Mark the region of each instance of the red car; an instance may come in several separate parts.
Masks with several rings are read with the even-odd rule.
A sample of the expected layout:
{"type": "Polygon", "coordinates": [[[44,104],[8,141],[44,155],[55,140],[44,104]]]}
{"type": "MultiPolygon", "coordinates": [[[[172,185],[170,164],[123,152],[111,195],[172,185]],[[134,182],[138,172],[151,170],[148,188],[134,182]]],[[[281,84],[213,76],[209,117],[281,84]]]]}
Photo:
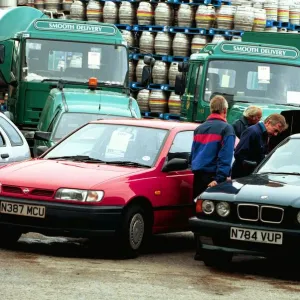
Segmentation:
{"type": "Polygon", "coordinates": [[[0,241],[5,242],[16,242],[22,233],[37,232],[48,235],[96,238],[106,235],[115,236],[120,243],[123,254],[133,257],[137,255],[145,239],[151,234],[181,231],[188,230],[188,220],[193,211],[192,187],[193,175],[188,165],[194,130],[198,124],[156,120],[102,120],[88,123],[62,140],[39,158],[3,167],[0,174],[1,191],[0,196],[0,241]]]}

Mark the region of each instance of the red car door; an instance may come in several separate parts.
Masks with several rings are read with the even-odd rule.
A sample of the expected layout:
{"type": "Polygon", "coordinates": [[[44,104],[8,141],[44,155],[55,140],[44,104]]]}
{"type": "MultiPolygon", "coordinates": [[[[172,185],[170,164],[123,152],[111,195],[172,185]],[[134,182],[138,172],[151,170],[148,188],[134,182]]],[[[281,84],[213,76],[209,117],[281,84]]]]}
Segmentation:
{"type": "MultiPolygon", "coordinates": [[[[161,185],[161,204],[155,209],[160,212],[157,214],[160,227],[165,227],[167,231],[187,229],[188,224],[188,219],[191,215],[193,210],[192,187],[193,189],[193,175],[190,169],[181,171],[161,172],[159,180],[161,185]]],[[[193,131],[189,130],[176,133],[166,159],[170,160],[173,158],[184,158],[189,159],[193,138],[193,131]]]]}

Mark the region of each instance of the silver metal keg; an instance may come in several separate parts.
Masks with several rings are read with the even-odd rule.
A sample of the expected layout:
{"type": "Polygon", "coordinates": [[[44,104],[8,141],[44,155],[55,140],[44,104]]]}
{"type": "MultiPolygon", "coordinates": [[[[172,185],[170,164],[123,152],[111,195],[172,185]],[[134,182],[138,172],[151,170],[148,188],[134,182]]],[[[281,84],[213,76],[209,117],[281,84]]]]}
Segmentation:
{"type": "Polygon", "coordinates": [[[114,2],[106,1],[103,8],[103,17],[104,23],[118,24],[118,5],[114,2]]]}
{"type": "Polygon", "coordinates": [[[90,0],[87,6],[86,12],[87,20],[90,21],[98,21],[98,22],[102,20],[103,18],[103,8],[99,1],[94,0],[90,0]]]}
{"type": "Polygon", "coordinates": [[[44,10],[45,6],[44,5],[44,0],[34,0],[34,6],[35,8],[40,10],[44,10]]]}
{"type": "Polygon", "coordinates": [[[187,36],[187,35],[180,33],[176,33],[172,43],[173,55],[174,56],[189,56],[190,54],[190,40],[187,36]]]}
{"type": "Polygon", "coordinates": [[[78,0],[77,0],[73,2],[70,9],[70,18],[73,19],[79,20],[83,20],[85,16],[84,15],[84,6],[82,2],[78,0]]]}
{"type": "Polygon", "coordinates": [[[17,5],[17,0],[0,0],[0,8],[5,8],[16,7],[17,5]]]}
{"type": "Polygon", "coordinates": [[[145,53],[154,53],[154,42],[155,38],[154,33],[146,31],[143,31],[141,35],[139,40],[139,44],[140,52],[145,53]]]}
{"type": "Polygon", "coordinates": [[[143,112],[148,112],[150,111],[149,102],[150,94],[150,90],[144,89],[139,91],[136,99],[140,109],[143,112]]]}
{"type": "Polygon", "coordinates": [[[208,41],[207,42],[207,37],[203,35],[194,35],[192,39],[191,46],[191,52],[194,53],[199,53],[202,48],[204,48],[208,41]]]}
{"type": "Polygon", "coordinates": [[[178,62],[172,62],[170,65],[170,67],[168,73],[168,78],[169,84],[172,88],[173,87],[175,86],[176,75],[182,74],[178,71],[178,62]]]}
{"type": "Polygon", "coordinates": [[[178,11],[178,26],[181,27],[192,27],[195,17],[195,12],[192,6],[184,4],[181,4],[178,11]]]}
{"type": "Polygon", "coordinates": [[[161,90],[151,90],[149,100],[150,111],[153,112],[158,112],[163,113],[167,112],[168,106],[168,101],[166,92],[165,92],[161,90]]]}
{"type": "Polygon", "coordinates": [[[137,16],[138,24],[141,25],[148,25],[153,24],[154,20],[154,13],[153,8],[150,2],[146,1],[142,1],[141,3],[140,1],[137,11],[137,16]]]}
{"type": "Polygon", "coordinates": [[[73,0],[63,0],[62,3],[62,7],[63,11],[70,12],[72,3],[73,3],[73,0]]]}
{"type": "Polygon", "coordinates": [[[136,74],[136,78],[137,82],[141,82],[142,80],[142,75],[143,67],[145,66],[144,61],[143,59],[139,59],[137,64],[135,74],[136,74]]]}
{"type": "Polygon", "coordinates": [[[44,0],[45,9],[48,10],[60,10],[60,6],[61,4],[60,0],[44,0]]]}
{"type": "Polygon", "coordinates": [[[173,24],[174,15],[174,11],[172,7],[170,5],[163,2],[159,2],[156,7],[155,10],[154,16],[155,20],[155,25],[170,26],[173,24]]]}
{"type": "Polygon", "coordinates": [[[120,6],[119,11],[119,18],[120,24],[127,24],[132,25],[136,23],[135,21],[136,17],[136,10],[133,4],[129,2],[123,1],[120,6]]]}
{"type": "Polygon", "coordinates": [[[129,63],[129,82],[135,81],[135,64],[134,62],[130,60],[129,63]]]}
{"type": "Polygon", "coordinates": [[[133,33],[134,32],[123,30],[121,30],[122,36],[126,39],[128,46],[133,46],[134,48],[135,44],[135,39],[133,33]]]}
{"type": "Polygon", "coordinates": [[[169,113],[176,114],[180,114],[181,110],[181,101],[180,96],[175,94],[175,92],[172,92],[168,100],[168,105],[169,113]]]}
{"type": "Polygon", "coordinates": [[[164,84],[168,83],[168,66],[166,62],[156,60],[152,71],[153,83],[158,84],[164,84]]]}
{"type": "Polygon", "coordinates": [[[154,46],[155,50],[155,53],[159,55],[170,55],[171,53],[171,51],[172,41],[170,36],[169,33],[165,32],[158,32],[155,38],[154,46]]]}

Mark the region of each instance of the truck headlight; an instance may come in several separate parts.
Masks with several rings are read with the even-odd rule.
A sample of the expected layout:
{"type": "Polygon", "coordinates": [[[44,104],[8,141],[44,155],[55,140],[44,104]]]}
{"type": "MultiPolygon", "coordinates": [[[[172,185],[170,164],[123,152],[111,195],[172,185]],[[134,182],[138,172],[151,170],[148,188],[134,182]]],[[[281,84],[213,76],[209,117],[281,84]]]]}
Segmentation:
{"type": "Polygon", "coordinates": [[[230,207],[229,203],[225,202],[219,202],[216,206],[216,210],[219,216],[224,217],[228,216],[230,212],[230,207]]]}
{"type": "Polygon", "coordinates": [[[213,213],[215,209],[215,206],[213,202],[209,200],[204,200],[202,203],[202,210],[205,214],[209,215],[213,213]]]}
{"type": "Polygon", "coordinates": [[[72,189],[61,188],[56,192],[55,199],[66,200],[78,201],[83,202],[97,202],[101,201],[104,195],[104,191],[92,191],[88,190],[72,189]]]}

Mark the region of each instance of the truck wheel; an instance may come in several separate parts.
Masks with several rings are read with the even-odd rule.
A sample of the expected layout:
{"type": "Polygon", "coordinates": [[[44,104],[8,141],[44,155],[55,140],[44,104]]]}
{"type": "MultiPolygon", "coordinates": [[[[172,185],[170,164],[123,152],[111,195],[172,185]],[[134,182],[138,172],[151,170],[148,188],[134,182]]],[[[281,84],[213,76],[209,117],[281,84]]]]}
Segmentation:
{"type": "Polygon", "coordinates": [[[121,229],[118,235],[119,247],[118,251],[123,257],[128,258],[134,258],[138,256],[141,248],[146,238],[147,232],[147,220],[145,211],[142,207],[137,205],[132,205],[134,206],[129,207],[125,213],[121,227],[121,229]]]}
{"type": "Polygon", "coordinates": [[[8,246],[13,244],[17,242],[22,234],[18,231],[6,229],[0,229],[0,246],[8,246]]]}
{"type": "Polygon", "coordinates": [[[232,260],[232,256],[233,256],[231,253],[221,252],[204,251],[202,254],[202,259],[205,265],[210,267],[225,268],[229,266],[232,260]]]}

